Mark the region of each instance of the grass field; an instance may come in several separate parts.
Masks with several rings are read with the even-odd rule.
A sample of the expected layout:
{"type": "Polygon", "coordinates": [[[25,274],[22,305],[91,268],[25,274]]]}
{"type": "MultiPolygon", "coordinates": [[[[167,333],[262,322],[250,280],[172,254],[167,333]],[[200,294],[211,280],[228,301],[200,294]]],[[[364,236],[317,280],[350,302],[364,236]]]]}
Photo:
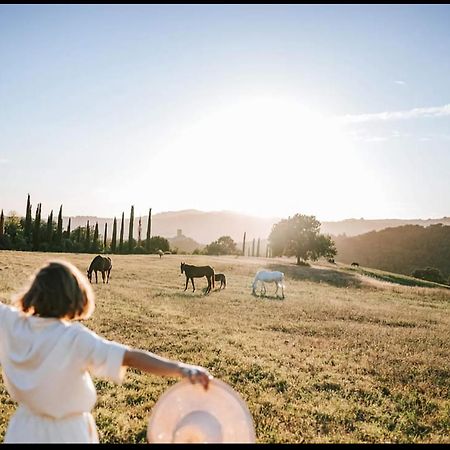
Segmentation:
{"type": "MultiPolygon", "coordinates": [[[[438,287],[423,287],[392,283],[378,271],[376,278],[342,265],[320,264],[309,267],[295,266],[292,260],[278,259],[166,255],[161,259],[156,255],[114,255],[110,285],[94,284],[97,305],[94,316],[84,324],[104,337],[154,352],[163,356],[207,367],[214,376],[230,384],[246,401],[255,423],[258,443],[305,443],[405,442],[450,443],[450,290],[438,287]],[[227,289],[203,296],[206,279],[197,280],[195,294],[190,287],[183,293],[185,278],[180,273],[180,261],[198,265],[209,264],[227,276],[227,289]],[[285,301],[273,297],[275,286],[267,285],[267,298],[251,296],[251,283],[256,270],[262,267],[284,271],[286,275],[285,301]]],[[[122,386],[96,378],[98,401],[93,413],[97,423],[101,442],[120,443],[145,442],[148,415],[160,396],[177,379],[158,377],[129,370],[122,386]]],[[[84,272],[94,255],[29,253],[1,251],[0,256],[0,298],[7,302],[19,290],[38,267],[50,259],[68,259],[84,272]]],[[[0,441],[4,435],[7,423],[16,406],[0,381],[0,441]]]]}

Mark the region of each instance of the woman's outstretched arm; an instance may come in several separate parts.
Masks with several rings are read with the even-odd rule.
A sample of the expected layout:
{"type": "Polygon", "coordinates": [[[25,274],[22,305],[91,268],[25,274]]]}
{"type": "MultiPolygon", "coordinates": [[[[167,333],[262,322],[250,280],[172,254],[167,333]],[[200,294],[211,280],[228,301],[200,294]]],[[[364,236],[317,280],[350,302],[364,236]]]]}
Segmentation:
{"type": "Polygon", "coordinates": [[[192,383],[200,382],[206,390],[207,389],[209,381],[212,377],[206,369],[202,367],[188,364],[164,358],[150,352],[134,349],[132,349],[125,352],[122,365],[151,373],[156,375],[165,376],[187,377],[192,383]]]}

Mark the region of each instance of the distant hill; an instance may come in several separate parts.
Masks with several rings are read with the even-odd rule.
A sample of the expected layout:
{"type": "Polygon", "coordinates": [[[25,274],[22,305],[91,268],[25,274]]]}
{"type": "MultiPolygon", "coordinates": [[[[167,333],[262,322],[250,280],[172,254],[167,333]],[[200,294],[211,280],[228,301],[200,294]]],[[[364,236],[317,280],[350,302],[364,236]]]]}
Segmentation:
{"type": "MultiPolygon", "coordinates": [[[[267,240],[273,225],[283,219],[278,217],[264,218],[240,214],[228,211],[220,211],[206,212],[191,209],[191,210],[165,212],[152,215],[152,236],[159,235],[169,239],[177,235],[179,229],[184,236],[192,239],[199,244],[206,245],[224,235],[230,236],[238,245],[242,245],[243,235],[246,231],[246,241],[251,243],[253,239],[267,240]]],[[[439,219],[413,219],[409,220],[399,219],[382,219],[378,220],[348,219],[342,221],[322,222],[321,231],[334,236],[345,234],[347,236],[354,236],[373,231],[378,231],[390,227],[396,227],[408,224],[426,226],[439,223],[450,226],[450,216],[439,219]]],[[[111,238],[113,218],[103,218],[92,216],[76,216],[71,218],[71,226],[72,230],[79,226],[85,226],[88,218],[92,227],[98,221],[100,234],[103,235],[105,222],[108,222],[108,236],[111,238]]],[[[142,224],[141,239],[145,239],[148,216],[142,216],[141,220],[142,224]]],[[[134,238],[138,239],[138,225],[139,217],[135,217],[134,224],[134,238]]],[[[128,218],[125,218],[125,240],[128,236],[128,218]]],[[[64,227],[67,227],[68,217],[64,217],[64,227]]],[[[121,216],[117,217],[119,233],[121,216]]]]}
{"type": "Polygon", "coordinates": [[[357,262],[362,266],[403,274],[411,275],[414,270],[430,267],[439,269],[447,280],[450,274],[450,226],[435,224],[427,227],[416,225],[407,225],[385,229],[351,237],[339,236],[334,239],[336,244],[337,252],[336,260],[345,263],[357,262]]]}

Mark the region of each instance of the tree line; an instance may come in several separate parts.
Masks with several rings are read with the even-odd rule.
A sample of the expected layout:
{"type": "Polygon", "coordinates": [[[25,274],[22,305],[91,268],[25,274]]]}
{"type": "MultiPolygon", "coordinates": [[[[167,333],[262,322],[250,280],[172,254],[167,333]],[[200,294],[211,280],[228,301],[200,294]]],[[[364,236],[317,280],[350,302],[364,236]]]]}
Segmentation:
{"type": "Polygon", "coordinates": [[[379,231],[375,231],[352,237],[341,235],[334,238],[339,255],[339,260],[345,263],[356,261],[365,266],[439,282],[450,281],[450,226],[445,226],[441,224],[435,224],[425,227],[418,225],[408,225],[388,228],[379,231]]]}
{"type": "Polygon", "coordinates": [[[106,222],[101,239],[98,223],[92,224],[87,220],[86,226],[79,226],[72,230],[70,217],[66,229],[63,229],[63,205],[61,205],[55,222],[52,209],[46,220],[41,217],[42,204],[38,202],[33,218],[30,194],[28,194],[25,217],[21,217],[13,213],[6,218],[2,209],[0,213],[0,250],[9,250],[90,253],[121,253],[125,254],[142,253],[155,253],[159,250],[170,251],[170,246],[168,240],[160,236],[151,236],[151,209],[150,207],[145,240],[141,238],[141,219],[139,219],[138,236],[135,240],[133,230],[134,218],[134,206],[131,206],[128,234],[128,239],[125,239],[125,216],[123,211],[119,225],[116,217],[114,217],[110,240],[108,236],[108,226],[106,222]]]}

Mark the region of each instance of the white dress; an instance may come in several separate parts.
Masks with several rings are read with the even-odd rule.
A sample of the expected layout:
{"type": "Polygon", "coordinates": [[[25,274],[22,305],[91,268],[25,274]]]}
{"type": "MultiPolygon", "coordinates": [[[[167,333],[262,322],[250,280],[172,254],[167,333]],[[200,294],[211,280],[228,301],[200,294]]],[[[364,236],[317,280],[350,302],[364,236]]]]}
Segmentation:
{"type": "Polygon", "coordinates": [[[126,367],[122,366],[123,358],[127,346],[103,339],[80,323],[51,318],[42,318],[34,316],[27,316],[15,308],[0,303],[0,362],[2,369],[4,383],[10,395],[19,405],[17,410],[9,422],[4,441],[6,443],[98,443],[98,436],[95,422],[91,413],[96,401],[96,391],[90,375],[106,378],[120,384],[125,374],[126,367]]]}

